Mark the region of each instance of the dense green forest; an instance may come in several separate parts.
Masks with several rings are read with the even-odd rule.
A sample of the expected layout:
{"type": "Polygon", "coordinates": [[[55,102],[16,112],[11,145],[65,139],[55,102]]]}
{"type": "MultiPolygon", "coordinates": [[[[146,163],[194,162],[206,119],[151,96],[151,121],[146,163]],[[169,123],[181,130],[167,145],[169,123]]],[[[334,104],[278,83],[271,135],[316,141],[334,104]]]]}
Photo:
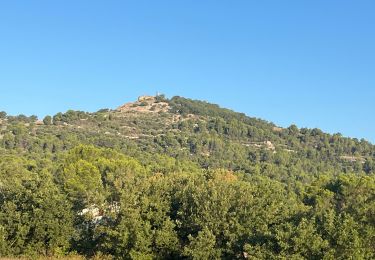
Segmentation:
{"type": "Polygon", "coordinates": [[[168,99],[163,96],[145,97],[115,109],[105,109],[92,113],[71,110],[38,120],[36,116],[10,116],[0,111],[0,257],[51,258],[144,259],[375,259],[375,146],[367,141],[344,137],[340,134],[327,134],[318,129],[299,128],[294,125],[286,128],[205,102],[176,97],[168,99]]]}

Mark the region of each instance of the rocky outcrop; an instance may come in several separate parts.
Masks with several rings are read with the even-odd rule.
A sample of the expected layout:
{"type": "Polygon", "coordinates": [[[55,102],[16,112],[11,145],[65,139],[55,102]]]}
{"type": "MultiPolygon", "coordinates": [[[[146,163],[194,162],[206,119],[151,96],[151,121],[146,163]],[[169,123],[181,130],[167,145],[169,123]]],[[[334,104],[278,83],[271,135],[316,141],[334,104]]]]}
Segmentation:
{"type": "Polygon", "coordinates": [[[117,111],[122,112],[136,112],[151,113],[168,112],[170,108],[169,104],[166,102],[158,102],[156,98],[157,97],[149,96],[139,96],[138,101],[134,102],[127,103],[117,108],[117,111]]]}

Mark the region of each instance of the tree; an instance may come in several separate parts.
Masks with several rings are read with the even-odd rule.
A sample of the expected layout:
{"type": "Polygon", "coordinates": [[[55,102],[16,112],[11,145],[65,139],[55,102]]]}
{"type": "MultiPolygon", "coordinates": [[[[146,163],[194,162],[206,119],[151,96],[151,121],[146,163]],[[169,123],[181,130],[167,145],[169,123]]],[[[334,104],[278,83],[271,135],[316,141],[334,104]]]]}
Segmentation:
{"type": "Polygon", "coordinates": [[[100,205],[103,201],[103,194],[104,190],[100,173],[98,169],[94,165],[89,162],[82,160],[77,161],[77,162],[67,165],[63,170],[59,178],[61,179],[64,191],[69,195],[69,199],[73,202],[76,209],[84,209],[85,207],[89,207],[93,205],[100,205]]]}
{"type": "Polygon", "coordinates": [[[0,111],[0,119],[5,119],[7,115],[7,113],[3,111],[0,111]]]}
{"type": "Polygon", "coordinates": [[[293,124],[288,127],[288,131],[290,135],[295,136],[299,133],[299,130],[297,126],[293,124]]]}
{"type": "Polygon", "coordinates": [[[2,180],[0,202],[0,243],[0,255],[26,255],[33,256],[38,255],[53,256],[65,253],[69,248],[69,244],[74,232],[73,228],[71,206],[64,195],[53,182],[47,164],[45,170],[38,172],[31,171],[36,167],[32,161],[28,161],[17,158],[5,158],[0,161],[0,176],[2,180]]]}
{"type": "Polygon", "coordinates": [[[32,122],[34,122],[38,120],[38,117],[36,115],[32,115],[29,117],[29,121],[32,122]]]}
{"type": "Polygon", "coordinates": [[[45,125],[51,125],[52,123],[52,117],[48,115],[44,117],[43,122],[45,125]]]}
{"type": "Polygon", "coordinates": [[[220,259],[221,254],[220,250],[215,247],[216,242],[215,237],[209,229],[205,228],[201,231],[200,230],[198,234],[195,238],[190,235],[189,237],[189,241],[190,241],[189,245],[185,247],[184,252],[185,255],[190,257],[193,259],[201,260],[220,259]]]}

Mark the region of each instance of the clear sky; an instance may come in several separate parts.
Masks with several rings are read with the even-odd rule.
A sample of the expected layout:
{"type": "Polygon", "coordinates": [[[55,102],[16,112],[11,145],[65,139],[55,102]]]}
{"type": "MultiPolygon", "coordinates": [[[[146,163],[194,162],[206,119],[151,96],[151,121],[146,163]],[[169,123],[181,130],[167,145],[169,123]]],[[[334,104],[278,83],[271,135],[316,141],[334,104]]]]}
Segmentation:
{"type": "Polygon", "coordinates": [[[35,114],[41,116],[71,109],[94,111],[104,107],[114,108],[143,94],[153,94],[157,91],[164,93],[169,97],[176,95],[205,100],[285,126],[295,123],[300,127],[317,127],[332,133],[341,131],[342,135],[375,140],[375,0],[351,0],[284,0],[265,1],[239,0],[147,0],[122,1],[66,0],[62,1],[38,0],[2,0],[0,4],[0,109],[12,114],[35,114]]]}

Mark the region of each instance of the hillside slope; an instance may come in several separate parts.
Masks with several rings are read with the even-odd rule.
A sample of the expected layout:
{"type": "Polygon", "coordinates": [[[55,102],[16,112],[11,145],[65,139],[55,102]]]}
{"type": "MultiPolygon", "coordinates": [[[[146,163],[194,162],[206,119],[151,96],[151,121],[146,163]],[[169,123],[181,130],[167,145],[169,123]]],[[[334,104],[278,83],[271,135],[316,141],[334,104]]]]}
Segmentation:
{"type": "Polygon", "coordinates": [[[330,135],[318,129],[300,129],[296,126],[282,128],[263,120],[247,116],[206,102],[177,97],[167,99],[163,96],[151,97],[146,96],[114,109],[105,109],[92,113],[72,110],[39,120],[35,117],[0,115],[0,256],[54,257],[78,254],[83,257],[96,257],[100,259],[345,259],[373,259],[375,255],[375,146],[366,141],[343,137],[339,134],[330,135]]]}
{"type": "Polygon", "coordinates": [[[375,146],[364,140],[345,138],[338,134],[331,135],[324,133],[319,129],[299,129],[293,125],[287,128],[281,128],[266,121],[254,118],[205,102],[176,97],[169,100],[162,97],[145,97],[139,101],[123,105],[115,110],[104,109],[95,113],[87,113],[79,111],[70,111],[53,116],[53,124],[36,124],[30,119],[22,116],[3,119],[1,136],[3,147],[7,149],[14,148],[29,151],[33,149],[40,149],[47,153],[69,149],[79,143],[93,144],[102,147],[121,149],[126,154],[133,155],[138,152],[161,153],[180,159],[193,161],[206,168],[223,168],[252,172],[252,166],[265,162],[283,166],[292,166],[300,164],[303,170],[313,173],[317,171],[354,172],[362,172],[369,173],[374,171],[375,146]]]}

